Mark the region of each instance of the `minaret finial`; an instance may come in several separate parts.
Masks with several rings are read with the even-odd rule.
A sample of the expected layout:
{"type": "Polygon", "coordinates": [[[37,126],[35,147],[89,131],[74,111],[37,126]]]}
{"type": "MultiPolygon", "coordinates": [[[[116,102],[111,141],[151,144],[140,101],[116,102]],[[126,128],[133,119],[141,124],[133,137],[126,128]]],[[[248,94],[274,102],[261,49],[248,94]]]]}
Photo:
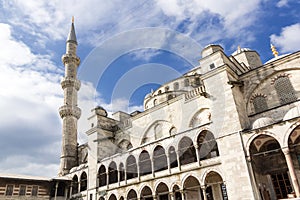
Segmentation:
{"type": "Polygon", "coordinates": [[[72,16],[72,23],[74,23],[74,16],[72,16]]]}
{"type": "Polygon", "coordinates": [[[272,44],[271,45],[271,49],[273,54],[275,58],[278,57],[278,51],[277,51],[275,46],[272,44]]]}

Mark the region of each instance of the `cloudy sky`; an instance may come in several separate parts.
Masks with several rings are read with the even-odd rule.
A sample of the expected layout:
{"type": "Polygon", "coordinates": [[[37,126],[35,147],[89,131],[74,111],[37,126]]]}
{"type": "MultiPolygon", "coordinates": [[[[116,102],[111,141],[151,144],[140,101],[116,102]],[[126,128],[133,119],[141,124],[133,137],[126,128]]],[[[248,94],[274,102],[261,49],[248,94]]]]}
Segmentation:
{"type": "Polygon", "coordinates": [[[79,106],[83,112],[79,124],[79,143],[85,143],[86,120],[92,107],[100,104],[111,113],[117,110],[129,112],[142,109],[142,99],[150,90],[196,66],[202,48],[210,43],[221,44],[224,48],[226,53],[231,54],[239,46],[257,50],[264,62],[272,58],[270,43],[276,46],[280,54],[293,52],[300,49],[300,0],[217,0],[213,1],[201,0],[112,0],[108,1],[94,0],[37,0],[0,0],[0,122],[0,173],[16,173],[52,177],[57,174],[59,164],[61,133],[61,120],[58,114],[58,109],[63,103],[63,93],[59,83],[64,72],[61,57],[65,50],[65,41],[70,28],[71,17],[75,15],[75,24],[78,43],[78,55],[81,59],[81,65],[78,72],[82,85],[79,95],[79,106]]]}

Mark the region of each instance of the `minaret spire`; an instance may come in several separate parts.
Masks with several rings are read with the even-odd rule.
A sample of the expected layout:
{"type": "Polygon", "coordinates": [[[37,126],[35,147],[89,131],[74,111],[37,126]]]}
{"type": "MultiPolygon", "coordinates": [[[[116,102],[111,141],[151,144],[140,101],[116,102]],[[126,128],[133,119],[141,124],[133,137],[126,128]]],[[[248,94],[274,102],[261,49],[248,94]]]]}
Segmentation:
{"type": "Polygon", "coordinates": [[[66,43],[66,53],[62,57],[62,61],[65,67],[65,75],[61,82],[62,89],[64,90],[64,104],[59,108],[59,113],[63,121],[62,132],[62,148],[60,162],[60,166],[59,175],[63,175],[67,174],[72,167],[78,165],[77,156],[77,122],[81,115],[81,111],[78,107],[77,102],[77,93],[80,88],[80,82],[77,78],[77,69],[80,63],[80,60],[76,53],[77,49],[77,43],[74,25],[74,19],[72,19],[71,27],[66,43]]]}
{"type": "Polygon", "coordinates": [[[75,33],[74,20],[74,16],[72,16],[72,22],[71,27],[67,40],[67,42],[72,42],[76,44],[77,44],[76,34],[75,33]]]}

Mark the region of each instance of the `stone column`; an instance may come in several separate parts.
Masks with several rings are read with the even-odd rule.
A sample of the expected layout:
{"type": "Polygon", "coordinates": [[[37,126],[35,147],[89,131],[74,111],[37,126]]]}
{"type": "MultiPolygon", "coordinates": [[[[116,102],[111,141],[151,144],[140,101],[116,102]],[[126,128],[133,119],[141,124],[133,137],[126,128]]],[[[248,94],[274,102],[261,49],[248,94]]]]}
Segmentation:
{"type": "Polygon", "coordinates": [[[171,196],[171,200],[175,200],[175,196],[174,192],[170,192],[169,195],[170,198],[171,196]]]}
{"type": "Polygon", "coordinates": [[[259,193],[259,190],[258,190],[256,182],[255,177],[253,170],[251,161],[251,157],[249,156],[247,156],[246,159],[249,172],[249,173],[251,184],[253,188],[254,197],[259,200],[261,199],[261,197],[259,193]]]}
{"type": "Polygon", "coordinates": [[[168,167],[167,165],[168,169],[169,174],[171,174],[171,169],[170,165],[169,154],[166,154],[167,159],[167,163],[168,167]]]}
{"type": "Polygon", "coordinates": [[[200,151],[199,153],[200,149],[199,151],[199,145],[197,144],[195,144],[194,147],[196,151],[196,155],[198,164],[200,167],[200,151]]]}
{"type": "Polygon", "coordinates": [[[180,157],[180,155],[179,157],[180,151],[178,151],[176,155],[177,156],[177,160],[178,166],[179,171],[181,171],[180,157]]]}
{"type": "Polygon", "coordinates": [[[140,180],[140,169],[139,171],[140,168],[138,159],[136,163],[137,169],[136,167],[137,171],[137,175],[139,182],[140,180]]]}
{"type": "Polygon", "coordinates": [[[284,153],[288,168],[292,181],[292,183],[296,196],[296,197],[300,197],[300,190],[297,178],[293,164],[289,149],[290,148],[285,148],[281,150],[284,152],[282,153],[284,153]]]}
{"type": "Polygon", "coordinates": [[[72,195],[73,185],[73,181],[72,179],[70,186],[69,196],[71,197],[72,195]]]}
{"type": "Polygon", "coordinates": [[[154,160],[153,159],[149,159],[151,160],[151,164],[152,172],[153,177],[155,177],[155,173],[154,164],[154,160]]]}
{"type": "Polygon", "coordinates": [[[182,199],[183,200],[185,200],[184,190],[180,190],[181,195],[182,199]]]}
{"type": "Polygon", "coordinates": [[[109,166],[107,169],[106,176],[107,188],[109,188],[109,166]]]}
{"type": "Polygon", "coordinates": [[[127,183],[127,168],[126,163],[125,161],[124,168],[124,176],[125,186],[127,183]]]}
{"type": "MultiPolygon", "coordinates": [[[[121,174],[120,170],[117,170],[117,173],[118,177],[117,175],[118,181],[118,186],[120,186],[120,181],[121,183],[120,178],[121,180],[120,172],[121,174]]],[[[118,168],[118,167],[117,166],[117,168],[118,168]]]]}
{"type": "Polygon", "coordinates": [[[204,200],[207,200],[206,191],[206,186],[201,186],[202,193],[204,198],[204,200]]]}

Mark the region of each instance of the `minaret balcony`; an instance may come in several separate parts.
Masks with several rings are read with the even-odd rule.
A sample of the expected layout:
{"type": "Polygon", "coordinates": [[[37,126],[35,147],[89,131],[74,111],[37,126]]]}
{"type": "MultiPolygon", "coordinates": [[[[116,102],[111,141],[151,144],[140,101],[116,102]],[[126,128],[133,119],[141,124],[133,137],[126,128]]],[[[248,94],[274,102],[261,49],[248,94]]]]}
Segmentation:
{"type": "Polygon", "coordinates": [[[64,65],[68,64],[73,63],[77,66],[79,66],[80,62],[80,58],[78,56],[70,54],[64,54],[62,57],[62,61],[64,65]]]}
{"type": "Polygon", "coordinates": [[[64,89],[68,87],[76,87],[74,88],[78,91],[80,88],[81,84],[79,80],[71,77],[64,77],[61,82],[62,89],[64,89]]]}
{"type": "Polygon", "coordinates": [[[78,119],[80,118],[81,114],[81,109],[76,106],[64,105],[65,106],[61,106],[59,109],[59,113],[62,119],[63,118],[67,116],[73,116],[78,119]]]}

